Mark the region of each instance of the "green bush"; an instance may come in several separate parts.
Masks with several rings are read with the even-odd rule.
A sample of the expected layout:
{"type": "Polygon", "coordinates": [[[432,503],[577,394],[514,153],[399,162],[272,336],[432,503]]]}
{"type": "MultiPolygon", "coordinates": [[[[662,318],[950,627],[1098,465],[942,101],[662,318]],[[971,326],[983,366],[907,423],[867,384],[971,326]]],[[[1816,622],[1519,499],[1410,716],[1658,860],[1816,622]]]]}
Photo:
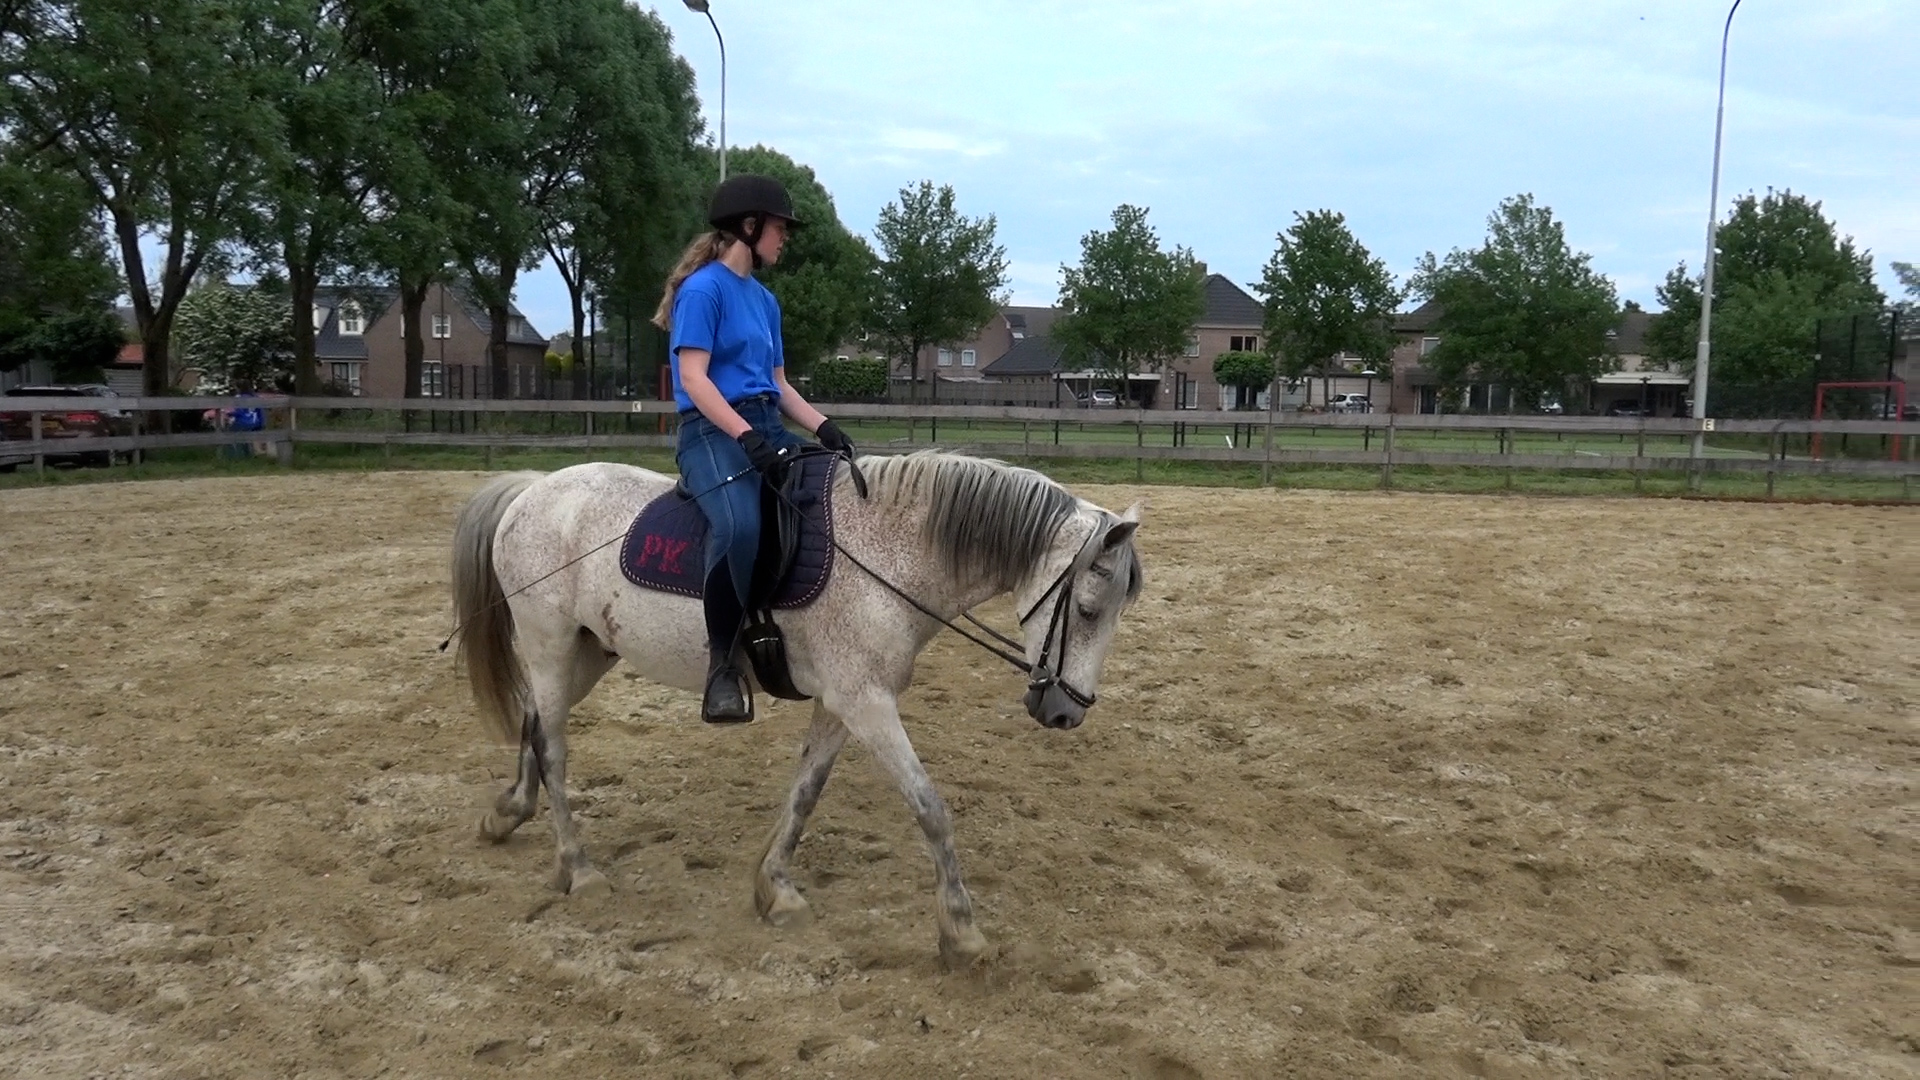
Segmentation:
{"type": "Polygon", "coordinates": [[[813,395],[823,399],[839,399],[863,397],[883,397],[887,390],[888,365],[884,360],[877,358],[823,360],[815,364],[811,374],[811,390],[813,395]]]}
{"type": "Polygon", "coordinates": [[[1214,361],[1212,370],[1217,381],[1224,385],[1250,389],[1262,389],[1267,387],[1275,378],[1275,366],[1272,357],[1262,352],[1231,351],[1220,354],[1214,361]]]}

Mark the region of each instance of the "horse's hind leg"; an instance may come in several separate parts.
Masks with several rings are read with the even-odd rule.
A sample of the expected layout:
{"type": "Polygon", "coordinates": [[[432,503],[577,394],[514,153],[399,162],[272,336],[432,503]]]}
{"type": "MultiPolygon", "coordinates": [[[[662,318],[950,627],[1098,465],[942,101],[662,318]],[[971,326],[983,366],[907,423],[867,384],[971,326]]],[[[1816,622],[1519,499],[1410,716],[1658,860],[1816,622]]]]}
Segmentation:
{"type": "Polygon", "coordinates": [[[534,732],[533,755],[549,798],[556,845],[554,887],[571,895],[595,897],[610,893],[610,882],[592,865],[576,835],[566,789],[567,744],[566,723],[571,707],[583,698],[618,659],[607,655],[590,635],[576,634],[564,649],[559,649],[544,663],[530,654],[528,661],[530,696],[539,721],[534,732]]]}
{"type": "Polygon", "coordinates": [[[532,817],[536,810],[540,785],[540,772],[533,742],[539,727],[538,716],[529,710],[523,718],[515,781],[497,799],[493,810],[484,816],[480,824],[480,832],[483,838],[496,843],[504,841],[514,830],[532,817]]]}
{"type": "Polygon", "coordinates": [[[787,868],[808,819],[817,804],[837,756],[849,735],[841,721],[816,701],[812,724],[802,751],[801,762],[780,817],[770,835],[755,880],[755,906],[761,917],[776,926],[785,927],[803,923],[810,913],[807,902],[790,881],[787,868]]]}

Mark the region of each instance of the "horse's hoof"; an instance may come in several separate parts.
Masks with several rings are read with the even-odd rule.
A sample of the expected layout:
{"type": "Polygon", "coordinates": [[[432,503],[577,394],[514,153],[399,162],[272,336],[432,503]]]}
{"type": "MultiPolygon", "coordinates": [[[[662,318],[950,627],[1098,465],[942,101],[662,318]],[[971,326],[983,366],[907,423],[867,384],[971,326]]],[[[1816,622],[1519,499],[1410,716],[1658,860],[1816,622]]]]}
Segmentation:
{"type": "Polygon", "coordinates": [[[810,904],[795,890],[790,886],[777,892],[772,901],[761,913],[763,919],[774,927],[783,930],[800,928],[810,924],[812,917],[810,904]]]}
{"type": "Polygon", "coordinates": [[[610,881],[596,869],[589,868],[572,875],[570,886],[566,891],[571,900],[598,901],[610,896],[612,889],[610,881]]]}
{"type": "Polygon", "coordinates": [[[983,934],[974,927],[969,926],[951,935],[943,932],[940,943],[940,954],[945,969],[952,972],[969,970],[987,950],[987,942],[983,934]]]}
{"type": "Polygon", "coordinates": [[[521,822],[510,817],[494,812],[489,812],[481,818],[478,828],[478,834],[481,840],[495,844],[505,841],[521,822]]]}

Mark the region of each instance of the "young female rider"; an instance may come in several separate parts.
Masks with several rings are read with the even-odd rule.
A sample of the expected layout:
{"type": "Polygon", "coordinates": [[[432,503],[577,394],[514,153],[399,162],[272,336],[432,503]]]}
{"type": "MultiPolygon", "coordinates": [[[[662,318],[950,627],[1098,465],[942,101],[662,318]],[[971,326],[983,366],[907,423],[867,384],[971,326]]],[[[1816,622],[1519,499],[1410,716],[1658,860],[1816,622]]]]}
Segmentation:
{"type": "Polygon", "coordinates": [[[721,182],[711,200],[708,219],[714,230],[691,243],[670,275],[653,323],[670,334],[673,386],[681,417],[676,458],[686,487],[695,494],[710,526],[705,553],[704,605],[711,656],[701,715],[708,723],[748,720],[747,686],[733,658],[760,540],[760,496],[762,476],[776,482],[804,442],[782,424],[782,414],[806,428],[829,450],[851,454],[854,448],[844,434],[793,389],[785,376],[780,307],[771,292],[753,277],[753,270],[776,263],[789,234],[800,226],[785,188],[769,176],[738,175],[721,182]]]}

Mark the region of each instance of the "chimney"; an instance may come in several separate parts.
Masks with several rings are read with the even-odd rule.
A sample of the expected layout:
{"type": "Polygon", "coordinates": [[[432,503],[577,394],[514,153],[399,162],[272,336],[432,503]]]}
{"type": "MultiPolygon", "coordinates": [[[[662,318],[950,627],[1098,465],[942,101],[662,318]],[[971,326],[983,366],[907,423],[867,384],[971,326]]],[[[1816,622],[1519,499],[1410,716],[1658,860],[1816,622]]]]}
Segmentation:
{"type": "Polygon", "coordinates": [[[1206,262],[1201,260],[1196,260],[1196,264],[1203,278],[1208,275],[1208,267],[1206,262]]]}

